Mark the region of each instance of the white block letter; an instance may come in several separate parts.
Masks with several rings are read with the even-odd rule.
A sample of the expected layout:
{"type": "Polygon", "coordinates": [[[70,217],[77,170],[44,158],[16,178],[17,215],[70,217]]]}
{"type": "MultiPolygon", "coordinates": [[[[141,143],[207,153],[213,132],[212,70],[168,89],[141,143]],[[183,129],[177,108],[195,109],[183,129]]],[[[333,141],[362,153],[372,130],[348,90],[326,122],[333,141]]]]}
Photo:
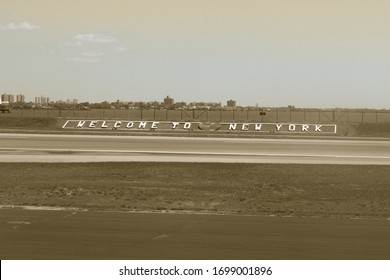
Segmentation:
{"type": "Polygon", "coordinates": [[[85,123],[85,121],[79,121],[76,127],[77,128],[82,128],[85,123]]]}
{"type": "Polygon", "coordinates": [[[229,124],[229,130],[235,130],[237,125],[236,123],[232,124],[233,123],[229,124]]]}
{"type": "Polygon", "coordinates": [[[321,129],[322,125],[316,125],[315,128],[315,132],[322,132],[321,129]]]}
{"type": "Polygon", "coordinates": [[[107,121],[104,121],[101,127],[102,128],[107,128],[108,126],[106,122],[107,121]]]}
{"type": "Polygon", "coordinates": [[[158,127],[159,122],[153,122],[151,126],[151,129],[157,129],[158,127]]]}
{"type": "Polygon", "coordinates": [[[120,128],[121,126],[121,121],[117,121],[116,123],[115,121],[114,128],[120,128]]]}
{"type": "Polygon", "coordinates": [[[146,127],[147,122],[140,122],[139,127],[139,129],[145,129],[146,127]]]}
{"type": "Polygon", "coordinates": [[[97,121],[91,121],[89,127],[90,128],[95,128],[97,124],[97,121]]]}

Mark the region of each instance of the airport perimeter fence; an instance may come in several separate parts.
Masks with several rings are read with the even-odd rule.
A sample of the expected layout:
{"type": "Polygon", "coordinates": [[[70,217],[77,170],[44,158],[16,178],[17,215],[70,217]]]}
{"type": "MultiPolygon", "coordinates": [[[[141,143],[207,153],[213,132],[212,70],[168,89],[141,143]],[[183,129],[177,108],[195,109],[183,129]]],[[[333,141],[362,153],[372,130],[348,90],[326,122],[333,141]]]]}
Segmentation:
{"type": "Polygon", "coordinates": [[[203,110],[199,109],[187,110],[145,109],[99,109],[79,110],[73,109],[69,110],[53,109],[14,109],[10,115],[20,117],[50,117],[74,119],[93,119],[100,120],[109,119],[132,120],[146,120],[189,121],[214,122],[230,122],[234,121],[241,122],[258,122],[281,123],[291,122],[296,123],[379,123],[390,122],[390,110],[339,110],[289,109],[270,109],[262,111],[256,110],[203,110]]]}

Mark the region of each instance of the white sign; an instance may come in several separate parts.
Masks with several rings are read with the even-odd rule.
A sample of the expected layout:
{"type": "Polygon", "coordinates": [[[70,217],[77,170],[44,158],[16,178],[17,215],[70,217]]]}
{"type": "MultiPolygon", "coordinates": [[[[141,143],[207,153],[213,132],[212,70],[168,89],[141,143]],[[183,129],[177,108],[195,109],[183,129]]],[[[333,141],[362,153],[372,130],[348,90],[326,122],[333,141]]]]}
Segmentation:
{"type": "Polygon", "coordinates": [[[126,130],[180,130],[185,131],[202,130],[213,131],[238,132],[253,132],[276,133],[333,133],[333,134],[337,132],[337,126],[334,124],[313,124],[279,123],[249,123],[245,122],[213,123],[192,122],[174,121],[170,122],[166,121],[142,121],[120,120],[67,120],[61,128],[68,129],[81,129],[126,130]]]}

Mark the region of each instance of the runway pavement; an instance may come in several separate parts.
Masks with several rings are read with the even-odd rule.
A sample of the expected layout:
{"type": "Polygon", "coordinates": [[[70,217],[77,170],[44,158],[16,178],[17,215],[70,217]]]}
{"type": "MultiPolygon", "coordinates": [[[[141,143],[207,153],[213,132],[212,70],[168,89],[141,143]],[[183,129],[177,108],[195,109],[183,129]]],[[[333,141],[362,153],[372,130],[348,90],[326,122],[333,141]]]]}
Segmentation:
{"type": "Polygon", "coordinates": [[[0,259],[7,259],[356,259],[390,259],[390,221],[382,220],[347,220],[243,216],[194,215],[186,214],[153,214],[101,212],[49,211],[10,209],[1,209],[0,214],[0,259]]]}
{"type": "Polygon", "coordinates": [[[170,161],[193,162],[240,162],[263,163],[297,163],[320,164],[390,164],[390,141],[356,140],[298,139],[272,139],[238,138],[175,137],[161,136],[125,136],[75,135],[25,134],[0,134],[0,161],[5,162],[80,162],[113,161],[170,161]]]}

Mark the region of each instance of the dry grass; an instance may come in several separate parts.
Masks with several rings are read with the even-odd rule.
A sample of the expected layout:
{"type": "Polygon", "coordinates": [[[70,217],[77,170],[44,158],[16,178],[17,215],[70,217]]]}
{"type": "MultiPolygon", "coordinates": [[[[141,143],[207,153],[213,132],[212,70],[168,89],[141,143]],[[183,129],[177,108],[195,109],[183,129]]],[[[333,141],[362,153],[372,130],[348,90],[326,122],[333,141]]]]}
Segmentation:
{"type": "MultiPolygon", "coordinates": [[[[48,116],[36,117],[8,115],[9,114],[0,114],[0,130],[31,130],[49,133],[55,131],[53,130],[69,133],[83,133],[79,130],[67,130],[61,129],[62,126],[68,118],[57,118],[48,116]]],[[[390,137],[390,122],[384,122],[380,123],[368,123],[358,124],[338,123],[337,136],[362,137],[390,137]]],[[[259,134],[238,132],[232,135],[242,135],[259,137],[259,134]]],[[[116,131],[123,134],[136,133],[138,131],[129,132],[131,131],[116,131]]],[[[97,130],[93,132],[107,133],[107,131],[97,130]]],[[[220,131],[214,134],[220,136],[221,136],[221,131],[220,131]]],[[[213,132],[209,132],[205,135],[213,135],[213,132]]],[[[162,133],[168,133],[171,131],[162,131],[162,133]]],[[[206,133],[201,132],[203,136],[206,133]]],[[[111,131],[108,133],[115,133],[111,131]]],[[[272,136],[278,135],[276,134],[272,136]]]]}
{"type": "Polygon", "coordinates": [[[53,164],[30,163],[0,163],[0,204],[73,207],[95,210],[146,211],[186,211],[259,215],[341,217],[354,217],[387,218],[390,212],[390,166],[358,166],[300,165],[248,164],[184,163],[60,163],[53,164]]]}
{"type": "Polygon", "coordinates": [[[360,124],[355,126],[355,135],[359,136],[370,137],[390,137],[390,123],[379,123],[375,124],[360,124]]]}
{"type": "Polygon", "coordinates": [[[56,128],[57,119],[48,117],[18,117],[6,115],[0,115],[0,129],[25,129],[52,130],[56,128]]]}

